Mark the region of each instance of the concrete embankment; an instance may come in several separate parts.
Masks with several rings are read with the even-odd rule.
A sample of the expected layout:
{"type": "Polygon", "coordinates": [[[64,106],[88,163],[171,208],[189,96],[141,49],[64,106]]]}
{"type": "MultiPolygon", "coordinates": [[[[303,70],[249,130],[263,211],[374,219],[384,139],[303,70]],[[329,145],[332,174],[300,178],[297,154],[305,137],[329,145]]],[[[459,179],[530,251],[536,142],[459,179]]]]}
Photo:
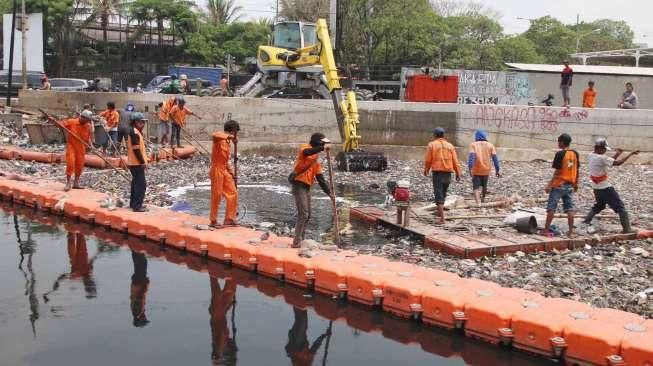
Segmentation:
{"type": "MultiPolygon", "coordinates": [[[[407,159],[420,159],[434,127],[441,126],[448,130],[448,137],[464,154],[476,128],[482,128],[488,131],[504,160],[552,159],[559,133],[567,132],[573,136],[573,147],[580,151],[590,151],[595,137],[607,136],[610,144],[625,150],[642,150],[642,154],[632,160],[642,163],[653,163],[653,153],[650,142],[653,137],[653,110],[634,110],[567,108],[537,106],[471,105],[418,103],[406,103],[396,101],[360,102],[360,132],[363,144],[371,150],[385,151],[390,158],[407,159]]],[[[339,135],[331,102],[327,100],[301,100],[201,97],[187,96],[189,107],[204,119],[189,118],[188,130],[202,140],[208,140],[208,132],[220,128],[222,123],[230,118],[238,120],[242,125],[241,149],[270,153],[284,153],[293,149],[297,143],[305,141],[312,132],[319,130],[336,139],[339,135]]],[[[96,93],[21,91],[19,105],[25,109],[45,108],[50,111],[62,113],[86,103],[93,103],[100,109],[110,100],[120,106],[133,102],[139,110],[150,112],[150,121],[157,121],[153,112],[156,105],[168,96],[158,94],[96,93]]],[[[156,134],[155,122],[149,129],[150,135],[156,134]]]]}

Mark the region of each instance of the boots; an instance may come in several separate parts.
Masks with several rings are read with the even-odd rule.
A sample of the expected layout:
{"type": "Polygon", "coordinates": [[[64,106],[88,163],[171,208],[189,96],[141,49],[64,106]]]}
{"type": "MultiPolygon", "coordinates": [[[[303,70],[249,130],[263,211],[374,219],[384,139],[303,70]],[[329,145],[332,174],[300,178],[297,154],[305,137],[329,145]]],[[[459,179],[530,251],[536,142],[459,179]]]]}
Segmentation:
{"type": "Polygon", "coordinates": [[[631,226],[628,213],[626,211],[622,211],[624,212],[619,213],[620,222],[622,226],[623,230],[622,232],[625,234],[634,232],[631,227],[631,226]]]}
{"type": "Polygon", "coordinates": [[[594,211],[592,210],[590,210],[583,221],[584,224],[589,225],[590,225],[592,220],[595,215],[594,211]]]}

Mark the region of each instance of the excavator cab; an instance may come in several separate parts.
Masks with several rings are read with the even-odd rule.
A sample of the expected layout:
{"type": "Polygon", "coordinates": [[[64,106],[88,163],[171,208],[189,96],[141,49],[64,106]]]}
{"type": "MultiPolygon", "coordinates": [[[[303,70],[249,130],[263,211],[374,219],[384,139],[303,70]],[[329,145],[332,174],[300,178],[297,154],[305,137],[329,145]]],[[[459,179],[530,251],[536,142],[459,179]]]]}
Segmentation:
{"type": "Polygon", "coordinates": [[[274,25],[273,31],[272,46],[295,51],[295,50],[314,45],[318,43],[315,23],[310,23],[291,21],[285,21],[283,22],[279,22],[274,25]]]}

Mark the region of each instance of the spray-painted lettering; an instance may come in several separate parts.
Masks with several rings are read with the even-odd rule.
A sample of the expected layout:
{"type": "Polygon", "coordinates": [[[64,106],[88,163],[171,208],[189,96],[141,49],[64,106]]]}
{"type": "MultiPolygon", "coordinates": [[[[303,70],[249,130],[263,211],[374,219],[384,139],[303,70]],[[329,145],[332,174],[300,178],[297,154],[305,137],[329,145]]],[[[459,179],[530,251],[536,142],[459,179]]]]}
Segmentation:
{"type": "Polygon", "coordinates": [[[589,117],[589,113],[587,109],[579,110],[559,109],[546,107],[526,106],[521,107],[517,106],[503,106],[481,105],[476,108],[475,117],[475,127],[506,129],[537,132],[548,132],[553,133],[558,131],[561,123],[569,123],[583,121],[589,117]]]}

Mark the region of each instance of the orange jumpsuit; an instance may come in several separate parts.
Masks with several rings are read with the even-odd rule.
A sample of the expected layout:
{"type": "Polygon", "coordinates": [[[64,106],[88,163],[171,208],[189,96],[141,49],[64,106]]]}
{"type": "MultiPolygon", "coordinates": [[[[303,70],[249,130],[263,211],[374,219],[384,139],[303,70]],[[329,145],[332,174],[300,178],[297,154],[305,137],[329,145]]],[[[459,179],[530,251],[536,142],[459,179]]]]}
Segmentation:
{"type": "Polygon", "coordinates": [[[217,132],[212,135],[213,140],[211,166],[209,173],[211,180],[211,196],[210,219],[210,223],[217,223],[217,218],[218,210],[221,198],[224,197],[226,202],[225,220],[225,224],[235,222],[237,216],[238,194],[234,179],[229,169],[230,147],[230,135],[223,132],[217,132]]]}
{"type": "Polygon", "coordinates": [[[158,117],[163,121],[169,121],[170,117],[169,114],[171,110],[176,104],[176,97],[171,97],[163,103],[163,105],[159,110],[158,117]]]}
{"type": "MultiPolygon", "coordinates": [[[[66,149],[66,175],[69,176],[75,175],[80,176],[83,170],[86,151],[86,146],[80,141],[76,137],[72,136],[66,132],[66,138],[67,142],[66,149]]],[[[60,122],[63,126],[90,145],[91,144],[92,126],[90,122],[82,124],[78,118],[74,118],[60,122]]]]}
{"type": "Polygon", "coordinates": [[[227,278],[223,289],[220,289],[220,284],[217,278],[210,276],[211,296],[211,300],[209,309],[212,338],[212,359],[217,361],[222,358],[235,357],[236,348],[233,344],[234,340],[230,336],[230,331],[227,322],[227,313],[229,309],[233,304],[235,298],[236,288],[236,283],[231,279],[227,278]]]}
{"type": "Polygon", "coordinates": [[[118,111],[114,109],[108,109],[98,114],[103,117],[106,121],[107,128],[111,131],[117,131],[118,126],[119,124],[120,116],[118,111]]]}

